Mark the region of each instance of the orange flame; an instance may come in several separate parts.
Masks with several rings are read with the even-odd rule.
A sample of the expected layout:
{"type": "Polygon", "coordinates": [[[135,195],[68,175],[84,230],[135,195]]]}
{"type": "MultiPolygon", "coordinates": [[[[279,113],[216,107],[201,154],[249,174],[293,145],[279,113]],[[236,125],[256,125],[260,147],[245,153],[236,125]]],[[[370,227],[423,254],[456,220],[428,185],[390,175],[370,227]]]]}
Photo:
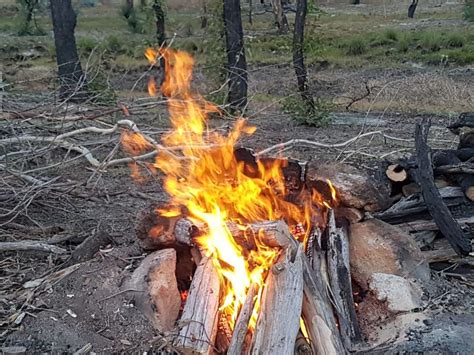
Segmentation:
{"type": "MultiPolygon", "coordinates": [[[[196,238],[196,242],[205,253],[211,257],[221,279],[223,293],[220,309],[227,317],[233,327],[240,308],[252,283],[260,286],[250,327],[252,329],[255,324],[266,273],[279,252],[261,243],[258,235],[255,239],[255,249],[247,250],[237,243],[228,227],[226,222],[234,222],[244,230],[246,225],[253,222],[284,219],[290,226],[303,225],[307,235],[310,223],[312,200],[317,200],[319,206],[327,202],[316,192],[307,194],[306,202],[300,206],[287,200],[287,190],[282,169],[287,164],[282,158],[270,164],[259,161],[251,175],[243,162],[237,162],[233,149],[242,134],[253,134],[256,128],[248,126],[244,119],[238,119],[230,132],[226,135],[210,130],[207,124],[207,113],[220,111],[216,107],[191,91],[192,70],[195,61],[188,53],[167,48],[156,51],[149,48],[145,54],[151,64],[155,64],[158,56],[164,56],[166,76],[160,90],[168,99],[168,107],[173,129],[162,140],[164,146],[179,151],[179,155],[159,152],[153,165],[164,173],[164,187],[171,197],[170,206],[182,206],[186,208],[191,219],[205,223],[208,227],[208,233],[196,238]]],[[[137,148],[150,148],[136,133],[125,133],[122,141],[128,152],[135,153],[137,148]]]]}

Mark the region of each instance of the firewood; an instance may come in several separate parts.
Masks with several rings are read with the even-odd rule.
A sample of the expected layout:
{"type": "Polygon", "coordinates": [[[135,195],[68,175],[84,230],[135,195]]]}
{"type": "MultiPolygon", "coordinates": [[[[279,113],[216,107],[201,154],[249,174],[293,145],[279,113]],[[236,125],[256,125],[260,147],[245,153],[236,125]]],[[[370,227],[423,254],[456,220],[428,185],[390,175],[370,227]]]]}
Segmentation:
{"type": "Polygon", "coordinates": [[[257,287],[255,284],[252,284],[248,291],[246,299],[241,309],[235,325],[231,341],[227,353],[229,355],[241,355],[244,348],[244,345],[248,329],[249,322],[253,311],[256,299],[257,287]]]}
{"type": "Polygon", "coordinates": [[[401,165],[397,164],[392,164],[387,167],[386,172],[387,177],[393,182],[402,182],[406,180],[407,180],[408,174],[407,172],[401,165]]]}
{"type": "Polygon", "coordinates": [[[194,275],[184,309],[179,323],[181,328],[173,344],[180,350],[182,354],[211,354],[214,347],[214,342],[217,330],[219,299],[220,286],[219,277],[211,259],[205,256],[198,266],[194,275]]]}
{"type": "Polygon", "coordinates": [[[271,269],[266,280],[266,286],[263,292],[260,312],[253,337],[251,354],[293,354],[296,339],[300,326],[300,322],[303,294],[303,278],[302,263],[305,257],[301,245],[294,254],[288,249],[284,250],[280,258],[271,269]]]}
{"type": "Polygon", "coordinates": [[[302,316],[311,341],[311,345],[314,353],[322,355],[342,354],[346,353],[343,345],[333,312],[331,303],[327,294],[327,284],[322,276],[320,270],[314,270],[309,264],[307,260],[303,257],[303,277],[304,281],[303,294],[302,316]]]}
{"type": "Polygon", "coordinates": [[[361,333],[358,323],[355,310],[351,283],[349,253],[349,242],[346,228],[342,227],[337,227],[333,211],[330,209],[328,220],[327,260],[328,266],[328,273],[332,292],[334,299],[336,311],[338,318],[342,336],[347,351],[350,351],[354,345],[362,340],[361,333]]]}
{"type": "Polygon", "coordinates": [[[67,254],[67,250],[56,246],[41,242],[37,241],[29,240],[24,240],[19,242],[0,242],[0,252],[17,251],[35,251],[48,253],[52,253],[56,254],[61,255],[67,254]]]}
{"type": "MultiPolygon", "coordinates": [[[[455,173],[450,175],[462,189],[466,196],[469,200],[474,201],[474,175],[469,173],[455,173]]],[[[461,164],[461,160],[453,153],[443,151],[433,154],[432,159],[434,166],[441,166],[446,165],[461,164]]]]}
{"type": "Polygon", "coordinates": [[[454,261],[459,261],[460,259],[456,252],[451,248],[449,243],[446,239],[442,239],[437,241],[434,246],[434,250],[430,250],[424,251],[422,253],[425,259],[429,263],[441,262],[454,261]]]}
{"type": "MultiPolygon", "coordinates": [[[[396,225],[407,232],[431,231],[435,231],[440,230],[436,224],[433,220],[416,220],[414,221],[401,223],[396,225]]],[[[474,217],[467,217],[465,218],[457,218],[456,220],[459,225],[464,229],[474,225],[474,217]]]]}
{"type": "Polygon", "coordinates": [[[297,355],[312,355],[314,354],[308,341],[300,330],[298,334],[297,339],[295,343],[295,347],[294,354],[297,355]]]}
{"type": "Polygon", "coordinates": [[[430,124],[429,120],[423,118],[423,122],[416,125],[415,136],[415,143],[417,156],[418,166],[416,173],[417,181],[421,187],[424,200],[431,215],[442,233],[449,241],[454,250],[460,255],[468,255],[472,249],[470,241],[464,233],[451,214],[448,208],[444,202],[438,190],[435,186],[430,155],[430,149],[427,144],[427,140],[430,124]]]}
{"type": "MultiPolygon", "coordinates": [[[[421,190],[420,186],[415,182],[413,182],[402,186],[402,192],[405,197],[413,195],[422,191],[421,190]]],[[[445,179],[438,177],[436,177],[434,183],[435,181],[435,186],[439,189],[449,186],[449,184],[445,179]]]]}

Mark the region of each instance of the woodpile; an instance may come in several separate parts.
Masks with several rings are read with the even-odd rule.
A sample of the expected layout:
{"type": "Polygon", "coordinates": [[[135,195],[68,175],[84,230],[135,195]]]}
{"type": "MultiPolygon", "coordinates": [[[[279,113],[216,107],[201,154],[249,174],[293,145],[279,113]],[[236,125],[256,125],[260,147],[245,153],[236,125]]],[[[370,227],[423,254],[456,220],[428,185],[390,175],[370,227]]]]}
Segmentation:
{"type": "MultiPolygon", "coordinates": [[[[375,178],[353,167],[343,164],[323,164],[288,161],[283,171],[288,186],[287,199],[298,205],[300,196],[316,190],[321,197],[329,201],[335,189],[340,205],[333,208],[317,206],[304,242],[299,237],[299,230],[288,221],[262,221],[249,224],[244,230],[228,220],[227,227],[235,241],[245,250],[256,250],[256,241],[252,236],[259,235],[259,242],[278,251],[278,256],[269,269],[261,290],[255,283],[250,286],[232,329],[219,307],[224,292],[211,255],[206,255],[194,241],[208,232],[208,226],[189,218],[184,210],[177,216],[161,215],[164,205],[154,205],[141,214],[136,229],[139,245],[146,250],[158,250],[174,260],[167,266],[176,272],[160,271],[163,266],[159,256],[152,266],[139,268],[125,286],[144,291],[157,316],[173,305],[173,316],[165,317],[167,326],[171,317],[175,321],[174,331],[169,332],[174,348],[185,354],[227,353],[232,354],[342,354],[357,350],[366,336],[363,315],[357,309],[354,294],[361,303],[361,294],[372,295],[366,298],[385,305],[387,314],[407,311],[419,307],[421,292],[418,285],[428,280],[430,273],[425,254],[419,249],[432,243],[437,232],[443,235],[459,256],[471,253],[471,243],[474,205],[470,196],[472,172],[470,157],[465,155],[470,135],[458,125],[451,129],[463,132],[460,147],[457,151],[431,151],[426,142],[430,123],[424,119],[416,128],[416,154],[413,158],[386,164],[384,170],[385,180],[375,178]],[[163,276],[180,278],[178,264],[186,263],[178,255],[188,255],[188,261],[194,264],[190,275],[191,283],[186,289],[173,287],[167,292],[156,292],[157,279],[163,276]],[[254,310],[259,310],[255,328],[250,330],[251,316],[254,310]],[[176,316],[176,300],[181,300],[181,309],[176,316]],[[400,285],[396,290],[390,284],[400,285]],[[402,297],[407,302],[398,302],[402,297]]],[[[240,148],[234,154],[252,173],[257,161],[251,150],[240,148]]],[[[149,315],[147,307],[147,316],[160,332],[171,330],[149,315]]],[[[263,157],[262,164],[273,159],[263,157]]]]}

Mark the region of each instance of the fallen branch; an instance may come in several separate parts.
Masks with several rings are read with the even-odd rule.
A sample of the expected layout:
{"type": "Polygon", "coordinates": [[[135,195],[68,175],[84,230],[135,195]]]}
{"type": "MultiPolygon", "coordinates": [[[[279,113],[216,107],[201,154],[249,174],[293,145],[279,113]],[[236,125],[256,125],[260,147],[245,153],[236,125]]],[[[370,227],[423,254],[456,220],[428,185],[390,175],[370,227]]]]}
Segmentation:
{"type": "Polygon", "coordinates": [[[19,251],[36,251],[56,254],[61,255],[67,254],[67,250],[56,246],[41,242],[37,241],[22,241],[18,242],[0,242],[0,252],[19,251]]]}

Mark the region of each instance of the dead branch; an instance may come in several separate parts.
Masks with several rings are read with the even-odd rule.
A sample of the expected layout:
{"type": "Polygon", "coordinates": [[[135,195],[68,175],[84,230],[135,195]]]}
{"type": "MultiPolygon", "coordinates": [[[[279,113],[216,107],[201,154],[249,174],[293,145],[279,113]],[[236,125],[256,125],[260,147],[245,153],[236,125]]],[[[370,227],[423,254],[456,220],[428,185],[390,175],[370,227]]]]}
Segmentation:
{"type": "Polygon", "coordinates": [[[25,240],[18,242],[0,242],[0,252],[21,251],[36,251],[61,255],[67,254],[67,250],[59,247],[38,241],[33,241],[25,240]]]}

